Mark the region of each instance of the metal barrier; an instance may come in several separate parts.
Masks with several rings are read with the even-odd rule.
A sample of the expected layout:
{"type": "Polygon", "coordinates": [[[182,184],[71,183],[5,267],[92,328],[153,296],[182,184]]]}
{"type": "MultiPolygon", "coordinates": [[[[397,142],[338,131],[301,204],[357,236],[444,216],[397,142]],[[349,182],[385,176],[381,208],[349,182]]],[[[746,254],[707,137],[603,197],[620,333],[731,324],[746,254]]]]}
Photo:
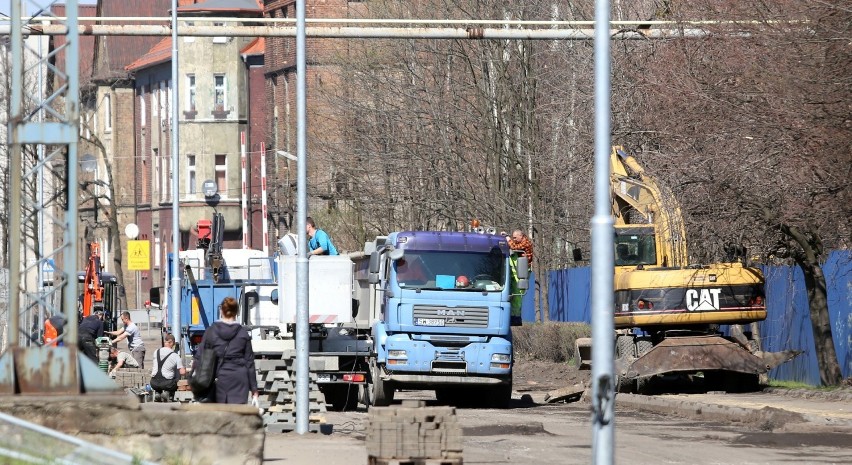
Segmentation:
{"type": "Polygon", "coordinates": [[[131,465],[156,465],[152,462],[144,461],[136,457],[106,448],[0,412],[0,462],[20,464],[105,465],[126,464],[131,465]]]}

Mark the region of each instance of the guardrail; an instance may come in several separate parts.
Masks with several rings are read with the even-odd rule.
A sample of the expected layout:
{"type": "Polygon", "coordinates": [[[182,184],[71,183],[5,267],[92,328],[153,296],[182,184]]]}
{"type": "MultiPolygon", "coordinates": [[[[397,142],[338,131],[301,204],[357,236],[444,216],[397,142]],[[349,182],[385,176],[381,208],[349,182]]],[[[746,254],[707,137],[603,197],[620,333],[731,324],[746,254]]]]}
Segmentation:
{"type": "Polygon", "coordinates": [[[0,462],[18,465],[30,464],[71,465],[114,465],[118,464],[139,465],[156,465],[152,462],[145,461],[136,457],[106,448],[80,439],[18,418],[4,413],[0,413],[0,462]]]}

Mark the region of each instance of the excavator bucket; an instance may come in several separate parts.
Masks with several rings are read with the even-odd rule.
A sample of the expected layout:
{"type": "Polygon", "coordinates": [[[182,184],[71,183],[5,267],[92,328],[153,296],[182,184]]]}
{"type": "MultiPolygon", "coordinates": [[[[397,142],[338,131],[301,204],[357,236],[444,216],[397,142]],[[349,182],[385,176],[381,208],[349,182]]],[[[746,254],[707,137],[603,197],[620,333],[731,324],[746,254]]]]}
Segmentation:
{"type": "Polygon", "coordinates": [[[753,354],[739,344],[723,337],[715,336],[691,336],[669,337],[632,363],[627,369],[625,375],[629,378],[637,378],[676,372],[719,371],[737,372],[749,374],[760,374],[765,373],[772,368],[793,358],[801,352],[791,351],[775,353],[763,353],[753,354]]]}

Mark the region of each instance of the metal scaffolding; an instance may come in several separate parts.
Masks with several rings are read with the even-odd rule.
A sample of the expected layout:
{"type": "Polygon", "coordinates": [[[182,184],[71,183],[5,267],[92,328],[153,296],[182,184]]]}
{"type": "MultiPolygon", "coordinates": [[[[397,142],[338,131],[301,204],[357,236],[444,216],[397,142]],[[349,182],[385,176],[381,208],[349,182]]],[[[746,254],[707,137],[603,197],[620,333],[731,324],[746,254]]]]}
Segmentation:
{"type": "MultiPolygon", "coordinates": [[[[34,25],[21,22],[22,0],[13,0],[11,38],[12,60],[12,83],[8,132],[11,172],[9,229],[10,249],[8,349],[0,360],[0,372],[5,372],[0,383],[0,393],[79,393],[79,385],[76,343],[77,339],[76,270],[78,260],[75,242],[77,235],[77,183],[68,181],[78,178],[77,156],[79,123],[79,47],[76,16],[77,0],[64,1],[68,17],[64,20],[56,20],[65,30],[64,43],[50,54],[42,54],[26,41],[23,32],[34,25]],[[39,325],[46,317],[62,313],[68,323],[60,340],[69,341],[64,347],[21,347],[37,342],[30,334],[39,334],[39,325]],[[48,68],[56,77],[56,86],[48,96],[26,84],[29,71],[48,68]],[[42,221],[52,225],[55,238],[52,244],[42,240],[41,229],[42,221]],[[39,275],[48,268],[54,272],[52,286],[43,286],[39,275]],[[51,57],[64,54],[65,66],[61,70],[50,63],[51,57]],[[37,187],[41,180],[47,188],[43,192],[37,187]],[[50,116],[50,121],[42,121],[41,112],[50,116]],[[29,55],[34,57],[34,63],[24,62],[29,55]]],[[[49,13],[51,5],[43,9],[42,5],[30,4],[44,14],[49,13]]]]}

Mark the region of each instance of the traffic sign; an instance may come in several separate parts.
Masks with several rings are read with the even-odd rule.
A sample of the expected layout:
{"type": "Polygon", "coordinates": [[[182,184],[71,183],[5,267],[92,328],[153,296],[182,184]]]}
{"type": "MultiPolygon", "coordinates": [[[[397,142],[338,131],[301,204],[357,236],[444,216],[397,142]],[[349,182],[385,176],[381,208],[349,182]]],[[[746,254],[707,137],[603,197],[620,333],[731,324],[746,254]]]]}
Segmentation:
{"type": "Polygon", "coordinates": [[[150,270],[150,241],[146,240],[127,240],[128,260],[128,270],[133,271],[145,271],[150,270]]]}

